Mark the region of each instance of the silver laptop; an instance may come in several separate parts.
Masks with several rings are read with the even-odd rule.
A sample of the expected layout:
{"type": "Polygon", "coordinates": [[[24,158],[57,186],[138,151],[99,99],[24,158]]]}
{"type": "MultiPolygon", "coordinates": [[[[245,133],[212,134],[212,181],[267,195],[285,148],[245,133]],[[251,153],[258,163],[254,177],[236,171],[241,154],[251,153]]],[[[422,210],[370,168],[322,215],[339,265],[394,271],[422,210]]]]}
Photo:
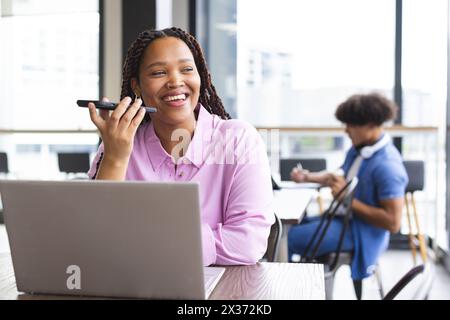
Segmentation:
{"type": "Polygon", "coordinates": [[[199,186],[194,183],[156,183],[134,182],[78,181],[11,181],[0,181],[0,190],[18,291],[34,294],[66,295],[134,298],[203,299],[208,297],[224,272],[224,268],[203,268],[202,263],[201,230],[200,223],[199,186]]]}

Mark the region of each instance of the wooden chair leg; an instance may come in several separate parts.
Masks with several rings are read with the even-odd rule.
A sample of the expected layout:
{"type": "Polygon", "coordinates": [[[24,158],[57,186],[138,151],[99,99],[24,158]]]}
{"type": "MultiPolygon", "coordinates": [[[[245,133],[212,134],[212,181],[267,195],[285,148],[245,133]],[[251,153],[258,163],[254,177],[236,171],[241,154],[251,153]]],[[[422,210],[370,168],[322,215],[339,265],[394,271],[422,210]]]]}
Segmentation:
{"type": "Polygon", "coordinates": [[[416,206],[415,197],[414,199],[414,194],[411,194],[411,199],[413,210],[414,217],[417,231],[417,235],[419,243],[419,248],[422,259],[424,263],[427,262],[427,253],[426,246],[423,234],[421,231],[416,206]]]}
{"type": "Polygon", "coordinates": [[[380,297],[382,300],[384,297],[384,289],[382,283],[382,278],[379,264],[377,264],[375,270],[374,275],[375,275],[378,286],[380,297]]]}
{"type": "Polygon", "coordinates": [[[317,197],[317,200],[319,208],[319,212],[321,215],[324,211],[324,207],[323,200],[320,194],[320,192],[317,197]]]}
{"type": "Polygon", "coordinates": [[[408,224],[408,228],[409,244],[412,254],[413,258],[413,262],[415,266],[416,264],[416,247],[414,243],[414,236],[412,231],[412,227],[410,213],[409,202],[407,194],[408,195],[406,192],[405,197],[405,203],[407,220],[408,224]]]}

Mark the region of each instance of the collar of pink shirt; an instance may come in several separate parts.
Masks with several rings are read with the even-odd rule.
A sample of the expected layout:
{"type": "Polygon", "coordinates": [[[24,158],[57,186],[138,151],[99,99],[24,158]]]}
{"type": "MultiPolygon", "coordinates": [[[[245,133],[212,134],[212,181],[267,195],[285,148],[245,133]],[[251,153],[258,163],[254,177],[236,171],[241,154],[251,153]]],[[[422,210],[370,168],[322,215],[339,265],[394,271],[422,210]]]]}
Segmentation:
{"type": "MultiPolygon", "coordinates": [[[[209,144],[205,144],[205,142],[211,141],[213,132],[221,118],[216,115],[211,114],[199,103],[196,109],[198,112],[197,121],[194,134],[184,156],[179,159],[178,163],[192,164],[199,169],[205,161],[208,153],[203,148],[211,146],[209,144]]],[[[173,159],[173,158],[162,146],[160,140],[157,136],[152,122],[151,121],[145,129],[144,136],[147,147],[147,153],[154,171],[158,172],[161,166],[168,158],[173,159]]]]}

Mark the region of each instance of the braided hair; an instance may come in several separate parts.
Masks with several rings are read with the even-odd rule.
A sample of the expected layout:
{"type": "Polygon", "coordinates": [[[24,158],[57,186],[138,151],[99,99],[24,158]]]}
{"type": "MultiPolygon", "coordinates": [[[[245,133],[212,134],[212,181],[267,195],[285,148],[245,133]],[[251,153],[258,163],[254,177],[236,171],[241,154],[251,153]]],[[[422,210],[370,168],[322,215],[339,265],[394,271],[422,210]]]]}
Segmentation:
{"type": "MultiPolygon", "coordinates": [[[[142,60],[143,53],[150,43],[158,38],[173,37],[180,39],[188,46],[193,56],[201,81],[199,101],[211,114],[214,114],[226,120],[231,118],[225,110],[222,102],[211,82],[211,76],[208,70],[202,49],[196,39],[192,35],[179,28],[174,27],[161,30],[146,30],[140,33],[135,41],[131,45],[128,51],[123,68],[121,96],[121,100],[127,96],[133,97],[134,93],[131,86],[131,78],[139,79],[139,71],[142,60]]],[[[148,113],[142,122],[151,121],[148,113]]]]}

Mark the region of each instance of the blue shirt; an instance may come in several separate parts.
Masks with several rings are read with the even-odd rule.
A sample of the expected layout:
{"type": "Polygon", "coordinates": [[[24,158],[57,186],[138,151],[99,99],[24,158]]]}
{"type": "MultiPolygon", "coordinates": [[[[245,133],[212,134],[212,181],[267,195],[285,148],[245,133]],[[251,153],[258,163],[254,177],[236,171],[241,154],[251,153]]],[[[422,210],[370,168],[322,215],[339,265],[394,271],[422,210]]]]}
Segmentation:
{"type": "MultiPolygon", "coordinates": [[[[359,182],[355,191],[355,198],[368,205],[376,207],[380,207],[380,201],[384,200],[404,197],[405,189],[408,182],[408,177],[402,161],[402,157],[393,144],[390,142],[379,150],[371,157],[367,159],[363,159],[357,175],[359,182]]],[[[356,280],[362,279],[369,276],[373,273],[375,265],[381,253],[386,250],[389,242],[389,232],[385,229],[380,228],[366,222],[355,213],[350,226],[354,241],[354,255],[351,266],[352,278],[356,280]]],[[[355,158],[358,156],[358,152],[353,146],[347,154],[342,168],[346,176],[355,158]]]]}

